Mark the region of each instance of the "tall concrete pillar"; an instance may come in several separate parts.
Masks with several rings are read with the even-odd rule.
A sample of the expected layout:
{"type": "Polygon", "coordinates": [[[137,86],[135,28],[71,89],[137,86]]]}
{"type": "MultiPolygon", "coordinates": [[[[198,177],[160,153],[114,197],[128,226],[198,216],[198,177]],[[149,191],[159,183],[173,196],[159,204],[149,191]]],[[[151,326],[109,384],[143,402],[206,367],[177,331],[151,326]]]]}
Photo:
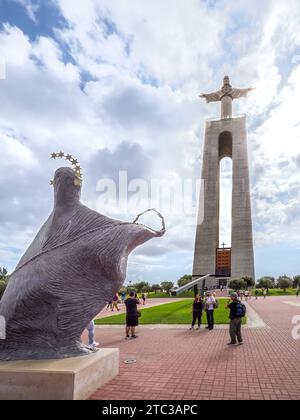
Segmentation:
{"type": "Polygon", "coordinates": [[[231,257],[230,278],[238,278],[246,276],[254,278],[254,262],[251,209],[247,141],[246,116],[232,117],[232,100],[246,95],[250,89],[233,89],[229,83],[229,78],[224,77],[224,87],[218,92],[200,95],[209,102],[221,100],[221,119],[206,122],[202,169],[202,186],[204,190],[199,198],[205,202],[199,204],[199,209],[204,208],[204,216],[197,226],[196,233],[193,272],[193,278],[211,274],[215,286],[217,276],[216,257],[219,246],[219,218],[220,196],[220,161],[225,157],[231,158],[233,163],[232,188],[232,234],[231,257]]]}

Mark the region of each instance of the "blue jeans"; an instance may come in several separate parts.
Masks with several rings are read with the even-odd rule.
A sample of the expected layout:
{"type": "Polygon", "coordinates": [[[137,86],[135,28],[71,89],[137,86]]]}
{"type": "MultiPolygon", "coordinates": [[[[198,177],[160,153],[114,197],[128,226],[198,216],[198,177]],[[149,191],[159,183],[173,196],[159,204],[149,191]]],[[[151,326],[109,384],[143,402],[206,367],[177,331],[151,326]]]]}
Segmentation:
{"type": "Polygon", "coordinates": [[[90,345],[92,345],[94,342],[94,336],[95,332],[94,321],[91,321],[87,327],[88,332],[89,344],[90,345]]]}

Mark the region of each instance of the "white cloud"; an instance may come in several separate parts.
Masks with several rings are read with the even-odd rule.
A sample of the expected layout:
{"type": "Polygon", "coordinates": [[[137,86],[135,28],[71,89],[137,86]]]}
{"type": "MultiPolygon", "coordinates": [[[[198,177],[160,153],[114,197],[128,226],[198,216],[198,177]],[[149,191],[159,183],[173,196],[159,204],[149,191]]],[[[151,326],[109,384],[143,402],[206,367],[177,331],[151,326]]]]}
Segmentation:
{"type": "MultiPolygon", "coordinates": [[[[106,171],[114,176],[116,168],[131,165],[132,172],[148,180],[153,177],[165,179],[194,178],[200,174],[200,162],[203,134],[203,121],[209,115],[218,116],[219,105],[205,105],[197,96],[200,92],[218,88],[225,72],[231,75],[233,84],[242,87],[253,85],[257,88],[248,99],[235,101],[236,112],[248,112],[250,121],[249,146],[253,179],[253,213],[257,245],[283,241],[298,245],[299,218],[296,213],[300,203],[297,159],[300,155],[298,105],[300,89],[300,66],[293,58],[299,45],[299,6],[295,0],[284,2],[239,0],[232,6],[226,1],[216,2],[215,6],[208,6],[208,2],[171,0],[162,1],[78,0],[56,0],[69,26],[55,31],[56,39],[43,36],[31,41],[19,28],[6,25],[0,36],[0,54],[5,57],[7,65],[7,81],[0,81],[2,108],[0,118],[0,151],[6,160],[0,175],[0,188],[7,204],[2,206],[0,234],[7,238],[14,232],[15,241],[8,239],[0,244],[1,257],[9,262],[13,260],[7,249],[14,246],[21,250],[46,216],[51,206],[51,191],[47,184],[57,164],[48,160],[48,153],[62,149],[79,157],[85,171],[84,186],[84,199],[92,208],[96,206],[96,179],[106,171]],[[21,182],[15,180],[16,169],[23,168],[21,182]],[[22,226],[26,228],[22,237],[16,237],[22,226]],[[113,164],[107,165],[105,159],[113,160],[113,164]],[[72,60],[66,59],[65,52],[72,56],[72,60]]],[[[133,267],[129,275],[140,276],[144,267],[152,281],[164,276],[172,280],[191,267],[195,229],[184,225],[183,218],[177,215],[167,215],[168,233],[162,240],[139,249],[132,258],[133,267]]],[[[38,19],[38,11],[33,2],[22,2],[33,19],[38,19]]],[[[227,186],[223,193],[226,206],[230,205],[227,186]]],[[[225,222],[222,233],[228,238],[229,224],[225,222]]]]}

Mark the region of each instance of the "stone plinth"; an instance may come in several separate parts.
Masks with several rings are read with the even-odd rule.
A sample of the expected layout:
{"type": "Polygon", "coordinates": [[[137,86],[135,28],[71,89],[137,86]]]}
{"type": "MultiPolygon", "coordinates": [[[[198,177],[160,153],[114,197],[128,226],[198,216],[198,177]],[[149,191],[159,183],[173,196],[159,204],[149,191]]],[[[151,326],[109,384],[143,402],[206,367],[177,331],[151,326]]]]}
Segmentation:
{"type": "Polygon", "coordinates": [[[119,371],[119,349],[101,349],[95,353],[86,356],[56,360],[52,360],[0,362],[0,400],[79,400],[86,399],[94,392],[117,375],[119,371]]]}

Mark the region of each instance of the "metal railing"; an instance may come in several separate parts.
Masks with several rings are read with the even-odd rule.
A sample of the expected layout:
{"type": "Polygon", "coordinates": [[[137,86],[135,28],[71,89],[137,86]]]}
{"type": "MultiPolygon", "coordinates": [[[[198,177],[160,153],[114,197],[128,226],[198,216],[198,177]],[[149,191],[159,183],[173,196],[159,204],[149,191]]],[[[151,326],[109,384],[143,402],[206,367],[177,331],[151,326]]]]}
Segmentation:
{"type": "Polygon", "coordinates": [[[173,288],[171,291],[171,293],[176,293],[176,295],[192,288],[194,287],[192,286],[198,285],[202,282],[207,278],[211,276],[211,274],[208,274],[206,275],[193,280],[190,282],[176,289],[173,288]]]}

